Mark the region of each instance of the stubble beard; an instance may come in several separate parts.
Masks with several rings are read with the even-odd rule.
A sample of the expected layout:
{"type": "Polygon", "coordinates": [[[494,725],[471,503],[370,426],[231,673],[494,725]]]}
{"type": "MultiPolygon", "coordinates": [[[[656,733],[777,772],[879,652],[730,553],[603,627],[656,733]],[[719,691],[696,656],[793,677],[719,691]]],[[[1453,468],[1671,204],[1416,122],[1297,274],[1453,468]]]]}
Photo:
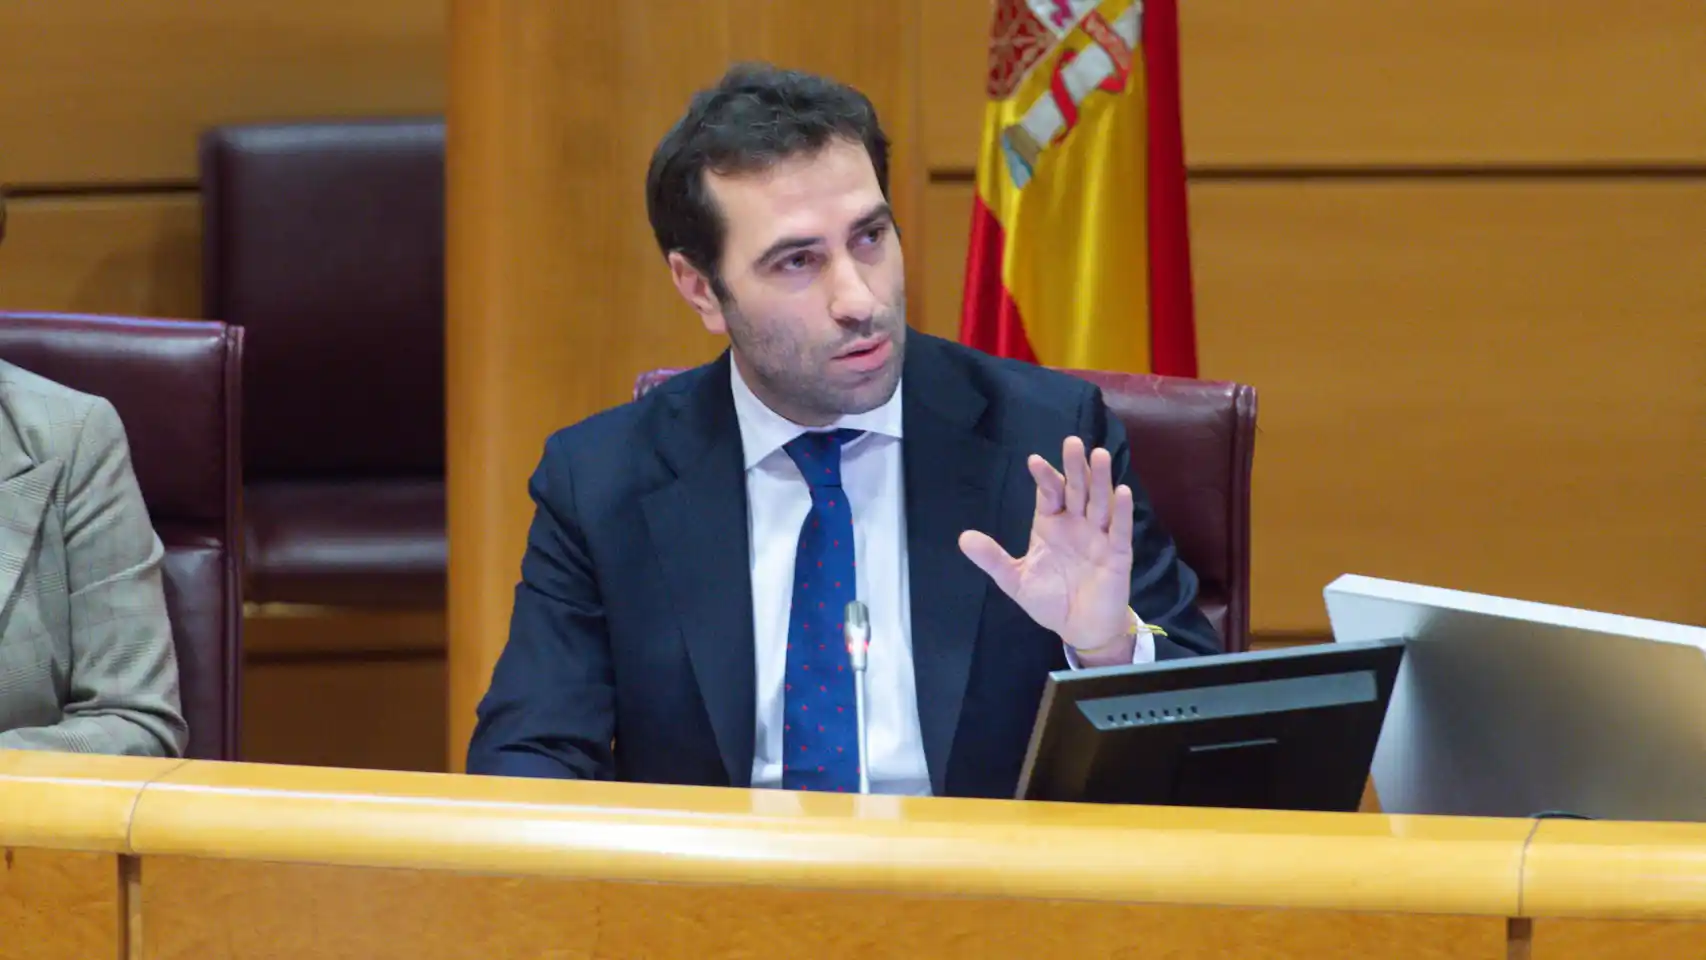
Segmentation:
{"type": "Polygon", "coordinates": [[[752,389],[772,410],[797,423],[823,425],[843,416],[867,412],[888,403],[897,389],[903,364],[907,330],[903,297],[888,311],[872,320],[867,328],[819,351],[807,351],[790,338],[756,333],[737,305],[731,302],[724,307],[730,337],[742,374],[752,389]],[[833,385],[824,375],[825,368],[852,340],[884,332],[890,337],[891,353],[883,370],[853,387],[833,385]]]}

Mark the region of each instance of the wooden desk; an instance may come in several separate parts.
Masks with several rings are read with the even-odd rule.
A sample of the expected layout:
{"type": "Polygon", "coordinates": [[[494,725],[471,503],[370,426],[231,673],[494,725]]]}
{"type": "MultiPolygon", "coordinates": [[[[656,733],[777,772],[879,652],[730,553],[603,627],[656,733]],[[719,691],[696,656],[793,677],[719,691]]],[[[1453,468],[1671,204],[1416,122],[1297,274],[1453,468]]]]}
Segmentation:
{"type": "Polygon", "coordinates": [[[1706,957],[1706,824],[1644,824],[1553,820],[1540,823],[1526,850],[1522,911],[1533,920],[1533,960],[1633,960],[1645,958],[1680,960],[1706,957]]]}
{"type": "Polygon", "coordinates": [[[145,783],[174,769],[176,762],[0,751],[0,957],[77,960],[125,956],[128,934],[130,884],[135,881],[134,858],[130,858],[129,831],[134,807],[145,783]]]}
{"type": "Polygon", "coordinates": [[[1705,941],[1706,887],[1706,827],[1278,813],[808,795],[778,792],[507,780],[438,775],[0,753],[0,842],[29,868],[8,870],[0,906],[8,957],[581,957],[590,958],[839,957],[1500,958],[1508,956],[1700,956],[1705,941]],[[16,929],[28,930],[21,953],[9,948],[16,929]]]}

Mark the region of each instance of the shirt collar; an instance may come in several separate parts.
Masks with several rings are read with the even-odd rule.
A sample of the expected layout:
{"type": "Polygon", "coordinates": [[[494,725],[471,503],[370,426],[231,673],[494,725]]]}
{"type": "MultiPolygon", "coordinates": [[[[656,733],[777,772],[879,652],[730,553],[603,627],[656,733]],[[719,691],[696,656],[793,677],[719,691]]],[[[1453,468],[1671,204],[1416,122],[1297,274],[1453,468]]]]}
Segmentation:
{"type": "MultiPolygon", "coordinates": [[[[740,372],[739,367],[731,358],[730,365],[733,400],[742,440],[745,469],[749,470],[782,448],[786,443],[807,432],[808,428],[792,422],[769,408],[749,387],[740,372]]],[[[900,439],[902,435],[902,392],[899,382],[890,400],[868,412],[843,416],[822,429],[853,429],[900,439]]]]}

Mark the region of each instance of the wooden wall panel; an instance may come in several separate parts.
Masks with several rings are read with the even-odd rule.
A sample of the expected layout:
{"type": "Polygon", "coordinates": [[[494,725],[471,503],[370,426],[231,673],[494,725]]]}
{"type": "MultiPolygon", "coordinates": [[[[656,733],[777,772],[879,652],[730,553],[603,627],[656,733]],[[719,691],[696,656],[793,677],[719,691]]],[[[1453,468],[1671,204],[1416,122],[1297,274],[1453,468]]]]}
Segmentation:
{"type": "Polygon", "coordinates": [[[415,610],[330,608],[282,605],[252,605],[245,620],[243,759],[250,762],[389,770],[445,771],[446,725],[446,628],[443,610],[415,610]]]}
{"type": "MultiPolygon", "coordinates": [[[[1695,0],[1653,0],[1610,7],[1594,0],[1387,0],[1300,0],[1282,5],[1252,5],[1242,0],[1188,0],[1180,5],[1186,151],[1192,166],[1651,163],[1706,161],[1706,8],[1695,0]]],[[[925,152],[931,168],[973,168],[980,135],[990,0],[931,0],[923,4],[925,152]]]]}
{"type": "Polygon", "coordinates": [[[0,309],[70,311],[195,318],[200,313],[200,207],[197,195],[185,193],[111,197],[56,197],[9,200],[6,237],[0,245],[0,309]]]}
{"type": "Polygon", "coordinates": [[[1262,391],[1254,508],[1254,613],[1258,629],[1317,630],[1325,623],[1319,590],[1338,573],[1353,572],[1706,625],[1706,290],[1706,181],[1543,181],[1201,182],[1192,191],[1203,374],[1254,383],[1262,391]]]}
{"type": "Polygon", "coordinates": [[[97,960],[122,957],[119,933],[123,916],[118,859],[116,854],[5,847],[0,848],[0,955],[10,960],[97,960]]]}
{"type": "Polygon", "coordinates": [[[244,648],[250,657],[273,661],[305,662],[359,651],[378,657],[410,657],[444,655],[446,627],[442,610],[382,608],[337,608],[290,604],[252,604],[247,605],[244,628],[244,648]]]}
{"type": "Polygon", "coordinates": [[[982,136],[991,16],[993,0],[922,0],[920,7],[920,32],[923,54],[920,65],[922,148],[925,162],[930,169],[974,170],[982,136]]]}
{"type": "Polygon", "coordinates": [[[143,922],[146,960],[186,960],[214,954],[228,958],[395,956],[426,960],[512,956],[681,958],[685,960],[743,957],[881,958],[1128,957],[1138,944],[1143,954],[1190,960],[1235,956],[1257,960],[1383,957],[1392,960],[1491,960],[1504,957],[1504,922],[1494,917],[1415,916],[928,897],[735,887],[587,882],[150,856],[144,859],[143,922]]]}
{"type": "Polygon", "coordinates": [[[393,770],[441,772],[447,769],[445,752],[447,691],[444,653],[382,654],[357,648],[321,659],[274,659],[252,656],[245,666],[243,758],[251,762],[393,770]]]}
{"type": "Polygon", "coordinates": [[[191,179],[195,176],[195,140],[205,126],[238,120],[430,112],[443,109],[446,0],[298,0],[289,4],[264,0],[126,0],[57,0],[0,4],[0,59],[8,79],[0,87],[0,183],[73,183],[191,179]]]}
{"type": "MultiPolygon", "coordinates": [[[[1320,588],[1340,573],[1357,572],[1706,625],[1706,392],[1706,181],[1394,181],[1195,183],[1192,190],[1202,375],[1254,383],[1263,405],[1255,473],[1253,628],[1265,633],[1326,631],[1320,588]]],[[[971,186],[937,183],[925,206],[934,223],[928,321],[957,312],[961,271],[948,254],[963,249],[971,186]]]]}
{"type": "Polygon", "coordinates": [[[1534,922],[1530,960],[1676,960],[1706,956],[1706,923],[1658,922],[1570,919],[1539,919],[1534,922]]]}
{"type": "Polygon", "coordinates": [[[926,191],[923,213],[928,223],[927,246],[924,256],[929,272],[921,279],[924,290],[923,314],[912,325],[935,335],[957,340],[963,299],[963,287],[975,186],[969,182],[932,182],[926,191]]]}

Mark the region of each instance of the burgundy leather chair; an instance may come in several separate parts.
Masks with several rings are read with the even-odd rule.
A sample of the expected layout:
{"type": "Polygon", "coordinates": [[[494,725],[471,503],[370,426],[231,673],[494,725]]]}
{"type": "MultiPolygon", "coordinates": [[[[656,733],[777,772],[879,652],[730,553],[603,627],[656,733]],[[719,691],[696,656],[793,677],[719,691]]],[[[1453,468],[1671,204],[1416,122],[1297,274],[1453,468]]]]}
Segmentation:
{"type": "Polygon", "coordinates": [[[241,393],[242,330],[218,323],[45,313],[0,313],[0,358],[79,391],[104,397],[115,406],[125,428],[137,477],[154,526],[165,547],[164,579],[180,675],[181,696],[190,734],[188,755],[195,759],[236,760],[239,752],[242,598],[240,585],[241,393]]]}
{"type": "Polygon", "coordinates": [[[245,328],[248,339],[245,362],[247,594],[252,601],[375,607],[440,606],[445,594],[446,555],[444,465],[444,126],[436,118],[229,125],[204,132],[200,156],[204,213],[204,315],[245,328]]]}
{"type": "MultiPolygon", "coordinates": [[[[1250,510],[1257,404],[1254,387],[1228,382],[1099,371],[1063,370],[1099,386],[1111,411],[1120,418],[1128,433],[1136,471],[1162,523],[1175,539],[1181,558],[1199,577],[1198,606],[1221,634],[1227,652],[1244,652],[1249,646],[1250,510]]],[[[680,370],[662,369],[643,373],[636,379],[635,396],[639,397],[680,370]]]]}

